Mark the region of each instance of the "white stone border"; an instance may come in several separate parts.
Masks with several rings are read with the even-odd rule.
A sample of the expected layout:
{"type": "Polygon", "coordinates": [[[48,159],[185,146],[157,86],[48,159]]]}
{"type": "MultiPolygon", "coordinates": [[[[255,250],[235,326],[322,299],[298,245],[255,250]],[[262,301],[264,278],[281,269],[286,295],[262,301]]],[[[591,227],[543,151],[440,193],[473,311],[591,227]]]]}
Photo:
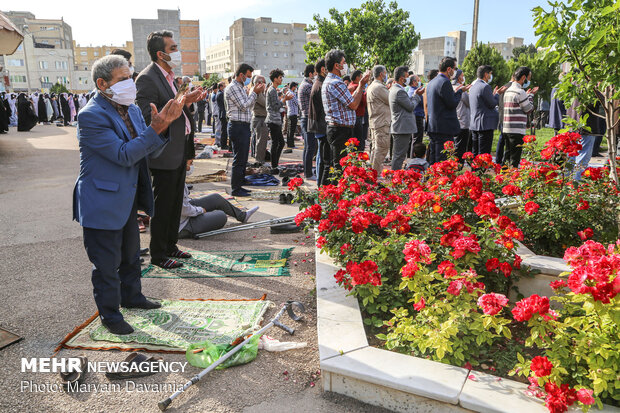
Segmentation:
{"type": "MultiPolygon", "coordinates": [[[[398,412],[459,412],[546,413],[547,409],[540,400],[525,395],[526,384],[493,376],[488,374],[372,347],[368,343],[358,302],[337,284],[333,276],[339,269],[331,258],[316,249],[316,275],[318,340],[323,390],[343,394],[373,405],[379,406],[398,412]],[[472,373],[474,380],[467,378],[472,373]]],[[[560,269],[554,258],[535,256],[530,250],[526,258],[526,251],[522,250],[525,264],[540,269],[547,273],[547,264],[553,262],[553,268],[560,269]]],[[[605,406],[602,412],[620,412],[617,408],[605,406]]],[[[581,411],[575,408],[568,411],[581,411]]]]}

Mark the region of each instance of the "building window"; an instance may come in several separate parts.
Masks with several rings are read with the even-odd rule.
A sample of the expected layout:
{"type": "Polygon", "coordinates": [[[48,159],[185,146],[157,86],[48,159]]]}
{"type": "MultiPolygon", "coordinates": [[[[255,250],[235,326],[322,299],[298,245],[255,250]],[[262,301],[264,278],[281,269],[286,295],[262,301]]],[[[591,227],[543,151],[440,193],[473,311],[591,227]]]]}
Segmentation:
{"type": "Polygon", "coordinates": [[[269,53],[265,52],[263,53],[264,57],[267,57],[269,55],[267,54],[269,53]]]}
{"type": "Polygon", "coordinates": [[[274,45],[277,46],[279,45],[279,42],[278,41],[274,41],[274,45]]]}
{"type": "Polygon", "coordinates": [[[96,51],[92,54],[95,56],[99,56],[99,52],[96,51]]]}
{"type": "Polygon", "coordinates": [[[279,29],[278,28],[274,28],[274,33],[277,33],[275,34],[279,33],[279,29]]]}
{"type": "Polygon", "coordinates": [[[268,44],[268,41],[266,40],[265,39],[263,44],[266,45],[268,44]]]}
{"type": "Polygon", "coordinates": [[[81,51],[80,54],[82,56],[87,56],[87,52],[85,51],[81,51]]]}
{"type": "Polygon", "coordinates": [[[13,83],[25,83],[27,82],[26,77],[27,76],[21,75],[11,75],[10,78],[10,82],[13,83]]]}
{"type": "Polygon", "coordinates": [[[284,45],[287,46],[289,45],[289,42],[288,41],[284,41],[284,45]]]}
{"type": "Polygon", "coordinates": [[[40,61],[39,64],[39,68],[42,69],[48,69],[48,62],[46,61],[40,61]]]}
{"type": "Polygon", "coordinates": [[[24,60],[22,59],[7,59],[7,65],[10,66],[24,66],[24,60]]]}
{"type": "Polygon", "coordinates": [[[288,53],[284,53],[284,57],[288,57],[288,53]]]}
{"type": "Polygon", "coordinates": [[[266,65],[265,65],[263,65],[263,69],[265,69],[266,71],[267,67],[266,65]]]}
{"type": "Polygon", "coordinates": [[[277,57],[276,58],[278,57],[278,53],[273,53],[273,57],[277,57]]]}
{"type": "Polygon", "coordinates": [[[268,30],[265,26],[265,28],[263,28],[263,32],[266,33],[268,32],[268,30]]]}
{"type": "Polygon", "coordinates": [[[289,69],[289,65],[287,65],[289,64],[285,65],[285,69],[289,69]]]}
{"type": "Polygon", "coordinates": [[[105,55],[106,53],[106,55],[110,55],[110,51],[108,51],[110,50],[106,51],[105,55]]]}
{"type": "Polygon", "coordinates": [[[48,76],[42,76],[40,80],[41,80],[41,83],[49,83],[50,81],[48,76]]]}
{"type": "Polygon", "coordinates": [[[57,77],[57,82],[63,84],[68,84],[68,80],[66,76],[65,78],[64,76],[62,77],[57,77]]]}
{"type": "Polygon", "coordinates": [[[287,33],[287,29],[285,29],[287,28],[283,29],[283,33],[286,34],[287,33]]]}
{"type": "Polygon", "coordinates": [[[67,62],[63,61],[56,61],[55,64],[56,69],[67,69],[67,62]]]}

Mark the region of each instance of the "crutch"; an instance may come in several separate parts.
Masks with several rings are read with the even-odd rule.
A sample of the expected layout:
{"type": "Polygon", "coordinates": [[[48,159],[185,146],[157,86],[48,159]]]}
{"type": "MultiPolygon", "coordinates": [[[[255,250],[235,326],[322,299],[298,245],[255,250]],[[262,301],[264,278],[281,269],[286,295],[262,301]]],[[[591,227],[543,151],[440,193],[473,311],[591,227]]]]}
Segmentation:
{"type": "Polygon", "coordinates": [[[273,227],[278,226],[287,225],[294,222],[295,216],[288,216],[290,217],[276,218],[272,219],[248,224],[244,224],[231,227],[225,228],[220,229],[197,234],[194,235],[194,239],[199,239],[214,235],[245,230],[258,228],[273,227]]]}
{"type": "Polygon", "coordinates": [[[302,319],[305,308],[302,303],[290,300],[285,303],[277,314],[271,319],[269,323],[254,333],[221,357],[211,365],[199,373],[184,385],[182,389],[177,391],[165,400],[159,402],[158,406],[161,411],[165,411],[176,397],[177,397],[191,386],[201,380],[207,374],[213,370],[237,352],[254,337],[263,333],[274,325],[293,335],[296,329],[287,326],[279,322],[279,319],[286,311],[291,319],[298,321],[302,319]],[[295,314],[295,307],[301,314],[299,315],[295,314]]]}

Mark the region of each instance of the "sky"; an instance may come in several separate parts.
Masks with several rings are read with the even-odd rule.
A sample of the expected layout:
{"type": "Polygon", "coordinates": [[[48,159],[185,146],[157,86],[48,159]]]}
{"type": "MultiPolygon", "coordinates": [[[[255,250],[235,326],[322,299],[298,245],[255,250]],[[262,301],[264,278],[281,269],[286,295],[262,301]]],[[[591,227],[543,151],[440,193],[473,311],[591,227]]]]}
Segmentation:
{"type": "MultiPolygon", "coordinates": [[[[20,10],[30,11],[38,18],[58,19],[62,17],[72,27],[74,40],[82,46],[114,45],[119,46],[132,39],[131,18],[142,18],[153,19],[157,17],[157,9],[181,9],[181,19],[200,20],[201,49],[220,42],[229,32],[228,28],[236,18],[272,17],[274,22],[285,22],[312,23],[314,13],[326,18],[330,8],[336,4],[339,11],[361,6],[362,0],[303,0],[239,0],[230,2],[207,0],[172,0],[126,1],[111,0],[93,3],[69,0],[57,2],[46,0],[28,0],[20,10]]],[[[505,0],[480,0],[478,40],[484,42],[503,42],[509,37],[523,37],[526,44],[535,43],[531,8],[538,6],[548,8],[546,0],[523,0],[516,2],[505,0]]],[[[409,12],[411,22],[423,38],[441,36],[450,31],[459,30],[467,31],[467,46],[470,47],[474,0],[445,0],[438,2],[427,0],[399,0],[399,7],[409,12]]]]}

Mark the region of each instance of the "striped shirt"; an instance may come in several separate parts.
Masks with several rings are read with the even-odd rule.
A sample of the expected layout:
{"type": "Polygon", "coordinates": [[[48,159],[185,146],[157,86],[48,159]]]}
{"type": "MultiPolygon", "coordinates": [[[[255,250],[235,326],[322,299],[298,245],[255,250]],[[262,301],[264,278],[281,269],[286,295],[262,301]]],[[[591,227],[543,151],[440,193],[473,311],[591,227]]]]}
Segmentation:
{"type": "Polygon", "coordinates": [[[256,93],[252,91],[249,95],[247,94],[243,84],[234,79],[232,83],[227,86],[224,91],[224,96],[226,104],[227,114],[229,121],[234,121],[250,123],[252,116],[252,108],[257,97],[256,93]]]}
{"type": "Polygon", "coordinates": [[[310,103],[310,99],[311,91],[313,83],[311,79],[305,78],[298,90],[298,99],[300,104],[301,110],[301,118],[308,118],[308,112],[310,103]]]}
{"type": "Polygon", "coordinates": [[[525,135],[526,131],[527,118],[527,114],[533,111],[533,95],[527,93],[518,82],[512,82],[511,86],[505,91],[504,96],[503,123],[502,132],[505,133],[525,135]]]}
{"type": "Polygon", "coordinates": [[[321,92],[325,113],[325,119],[328,124],[333,124],[354,127],[356,118],[355,111],[347,107],[355,100],[340,77],[330,72],[325,79],[321,92]]]}

